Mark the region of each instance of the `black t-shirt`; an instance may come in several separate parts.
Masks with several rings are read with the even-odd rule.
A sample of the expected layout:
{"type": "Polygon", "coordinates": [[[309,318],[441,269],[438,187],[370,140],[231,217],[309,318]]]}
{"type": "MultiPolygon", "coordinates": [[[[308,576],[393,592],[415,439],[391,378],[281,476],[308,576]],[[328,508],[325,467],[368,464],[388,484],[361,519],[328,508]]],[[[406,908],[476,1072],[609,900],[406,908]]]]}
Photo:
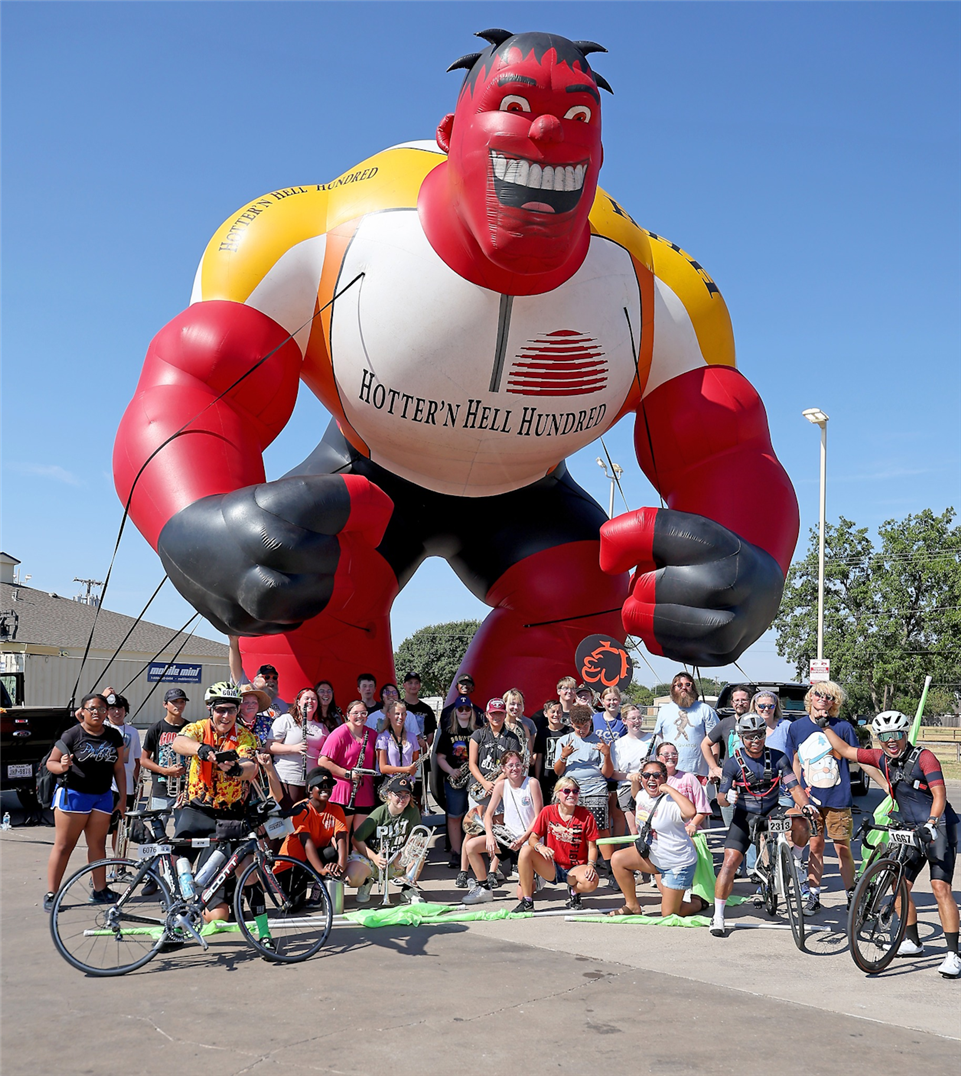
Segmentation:
{"type": "MultiPolygon", "coordinates": [[[[451,716],[454,711],[454,704],[453,703],[444,707],[441,712],[440,727],[444,728],[448,727],[451,716]]],[[[484,711],[472,702],[472,706],[474,710],[476,722],[478,724],[486,723],[486,715],[484,711]]]]}
{"type": "Polygon", "coordinates": [[[412,704],[407,704],[407,711],[424,716],[423,729],[424,736],[429,736],[437,731],[437,720],[433,708],[428,704],[422,701],[412,704]]]}
{"type": "Polygon", "coordinates": [[[545,803],[550,803],[554,787],[558,778],[553,768],[555,762],[559,754],[559,741],[572,732],[568,726],[555,731],[546,726],[543,730],[538,731],[534,744],[534,755],[544,755],[541,772],[540,781],[545,803]]]}
{"type": "Polygon", "coordinates": [[[485,777],[492,772],[499,766],[504,753],[508,750],[522,751],[518,737],[504,726],[499,735],[495,736],[491,729],[487,726],[472,733],[471,739],[478,744],[478,768],[485,777]]]}
{"type": "Polygon", "coordinates": [[[736,732],[737,715],[731,715],[721,719],[708,733],[710,743],[720,745],[719,764],[723,764],[726,758],[730,756],[730,735],[736,732]]]}
{"type": "Polygon", "coordinates": [[[124,745],[122,736],[113,726],[106,726],[101,736],[91,736],[79,723],[66,731],[59,740],[72,756],[72,764],[64,776],[64,783],[69,789],[90,794],[101,794],[110,790],[117,761],[123,757],[124,745]]]}
{"type": "MultiPolygon", "coordinates": [[[[165,767],[185,764],[184,757],[174,752],[172,748],[172,744],[175,738],[180,735],[185,725],[173,725],[163,718],[148,729],[143,741],[142,747],[155,763],[165,767]]],[[[167,776],[153,773],[152,777],[154,782],[166,789],[167,776]]]]}
{"type": "Polygon", "coordinates": [[[469,741],[473,733],[469,728],[461,729],[455,734],[451,734],[448,726],[444,725],[438,736],[436,749],[438,757],[444,757],[449,766],[456,770],[469,760],[469,741]]]}

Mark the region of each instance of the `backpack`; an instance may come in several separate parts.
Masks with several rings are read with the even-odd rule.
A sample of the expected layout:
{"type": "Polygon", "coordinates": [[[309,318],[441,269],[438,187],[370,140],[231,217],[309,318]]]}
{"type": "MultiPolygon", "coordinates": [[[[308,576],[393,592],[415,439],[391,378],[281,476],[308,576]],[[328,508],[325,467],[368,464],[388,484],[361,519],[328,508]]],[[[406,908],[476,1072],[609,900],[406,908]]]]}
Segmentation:
{"type": "Polygon", "coordinates": [[[39,764],[35,781],[36,789],[36,797],[41,807],[48,810],[52,808],[55,794],[57,787],[63,784],[62,778],[52,773],[47,767],[47,763],[50,758],[54,747],[59,748],[62,753],[68,753],[67,745],[58,739],[42,759],[39,764]]]}

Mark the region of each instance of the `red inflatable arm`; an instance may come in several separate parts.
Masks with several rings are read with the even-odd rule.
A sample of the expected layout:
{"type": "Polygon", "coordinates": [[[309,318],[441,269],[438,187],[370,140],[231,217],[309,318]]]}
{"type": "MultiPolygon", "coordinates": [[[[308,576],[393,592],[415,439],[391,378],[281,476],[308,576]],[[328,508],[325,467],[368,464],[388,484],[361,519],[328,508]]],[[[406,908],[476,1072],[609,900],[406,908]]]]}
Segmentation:
{"type": "Polygon", "coordinates": [[[671,509],[706,516],[772,555],[786,575],[799,531],[799,512],[793,486],[773,451],[765,409],[757,392],[742,374],[728,366],[710,366],[677,376],[655,389],[645,400],[635,426],[635,447],[639,464],[671,509]]]}
{"type": "Polygon", "coordinates": [[[196,303],[168,323],[151,341],[135,396],[124,414],[115,442],[113,464],[116,489],[125,504],[136,481],[129,515],[155,549],[161,529],[174,514],[201,498],[265,481],[262,452],[286,425],[295,404],[302,358],[300,350],[284,328],[254,308],[225,300],[196,303]],[[162,447],[137,481],[137,474],[153,452],[187,422],[187,430],[162,447]],[[218,401],[217,397],[250,370],[254,371],[218,401]]]}

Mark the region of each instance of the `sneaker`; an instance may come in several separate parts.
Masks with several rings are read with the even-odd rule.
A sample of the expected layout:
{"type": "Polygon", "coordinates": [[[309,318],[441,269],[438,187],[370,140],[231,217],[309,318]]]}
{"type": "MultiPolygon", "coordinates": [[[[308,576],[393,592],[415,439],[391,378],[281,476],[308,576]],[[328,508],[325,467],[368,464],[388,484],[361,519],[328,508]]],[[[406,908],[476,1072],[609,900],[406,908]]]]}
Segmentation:
{"type": "Polygon", "coordinates": [[[48,892],[44,895],[43,902],[43,910],[49,913],[52,909],[55,900],[56,894],[55,892],[48,892]]]}
{"type": "Polygon", "coordinates": [[[468,872],[465,870],[460,870],[457,875],[455,881],[455,887],[463,889],[467,889],[469,884],[468,881],[468,872]]]}
{"type": "Polygon", "coordinates": [[[420,892],[415,886],[406,885],[401,888],[400,897],[401,903],[412,904],[416,904],[427,903],[420,892]]]}
{"type": "Polygon", "coordinates": [[[534,910],[534,903],[533,899],[523,898],[512,910],[512,914],[525,913],[532,913],[534,910]]]}
{"type": "Polygon", "coordinates": [[[815,895],[809,893],[807,900],[802,909],[803,916],[812,916],[821,910],[821,906],[819,896],[815,895]]]}
{"type": "Polygon", "coordinates": [[[581,896],[579,893],[574,892],[570,894],[568,899],[565,904],[565,907],[569,909],[579,909],[583,908],[581,896]]]}
{"type": "Polygon", "coordinates": [[[159,884],[154,878],[149,878],[141,890],[141,896],[145,898],[155,895],[159,890],[159,884]]]}
{"type": "Polygon", "coordinates": [[[463,899],[462,903],[466,905],[471,905],[489,902],[493,900],[493,893],[489,887],[478,885],[474,885],[463,899]]]}
{"type": "MultiPolygon", "coordinates": [[[[277,947],[272,937],[268,937],[259,938],[259,944],[261,949],[265,949],[272,953],[277,953],[277,947]]],[[[261,959],[272,962],[272,957],[266,953],[261,953],[261,959]]]]}
{"type": "MultiPolygon", "coordinates": [[[[895,955],[899,957],[913,957],[923,955],[924,950],[922,945],[913,941],[909,938],[905,937],[898,948],[895,955]]],[[[891,946],[885,946],[888,950],[891,946]]]]}
{"type": "Polygon", "coordinates": [[[364,904],[369,903],[370,898],[370,894],[374,884],[374,879],[372,878],[363,883],[357,888],[356,897],[357,904],[364,904]]]}
{"type": "Polygon", "coordinates": [[[847,909],[850,909],[853,900],[854,892],[853,888],[846,891],[846,905],[847,909]]]}
{"type": "Polygon", "coordinates": [[[87,903],[96,904],[113,904],[119,899],[120,895],[106,886],[103,890],[93,890],[87,903]]]}
{"type": "Polygon", "coordinates": [[[534,882],[534,890],[535,894],[541,890],[547,884],[545,880],[539,875],[535,873],[534,882]]]}
{"type": "Polygon", "coordinates": [[[503,884],[504,880],[504,877],[499,869],[495,869],[488,873],[488,881],[491,887],[495,888],[503,884]]]}
{"type": "Polygon", "coordinates": [[[712,936],[719,937],[724,937],[726,934],[726,925],[723,919],[719,920],[715,918],[712,921],[709,929],[712,936]]]}
{"type": "Polygon", "coordinates": [[[460,867],[461,858],[459,853],[452,853],[447,864],[448,869],[457,870],[459,871],[460,867]]]}
{"type": "Polygon", "coordinates": [[[946,955],[944,960],[937,969],[941,975],[947,978],[957,978],[961,977],[961,958],[957,953],[949,952],[946,955]]]}
{"type": "Polygon", "coordinates": [[[614,890],[619,890],[619,886],[616,880],[613,875],[609,875],[604,883],[606,888],[614,890]]]}

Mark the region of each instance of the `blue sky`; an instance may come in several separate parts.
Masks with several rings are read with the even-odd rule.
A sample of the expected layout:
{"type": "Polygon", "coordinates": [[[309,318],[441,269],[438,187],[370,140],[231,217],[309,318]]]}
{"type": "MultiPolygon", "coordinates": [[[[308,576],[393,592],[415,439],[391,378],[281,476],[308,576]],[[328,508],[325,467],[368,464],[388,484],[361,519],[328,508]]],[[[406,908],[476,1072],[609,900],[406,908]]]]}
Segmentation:
{"type": "MultiPolygon", "coordinates": [[[[815,405],[830,414],[828,511],[869,527],[926,508],[961,507],[959,193],[961,5],[945,3],[144,3],[6,3],[2,4],[3,548],[21,560],[33,586],[74,595],[73,576],[104,578],[122,513],[109,474],[113,438],[152,335],[186,305],[198,258],[215,227],[242,203],[278,186],[327,181],[377,150],[407,139],[428,138],[453,103],[461,76],[444,72],[454,58],[477,47],[471,34],[481,28],[542,29],[599,41],[610,50],[594,64],[616,91],[603,101],[605,159],[600,183],[644,226],[674,240],[700,261],[719,285],[732,313],[740,366],[766,401],[776,449],[796,487],[802,511],[802,551],[817,519],[818,432],[799,413],[815,405]]],[[[394,607],[395,642],[425,624],[484,614],[443,562],[426,563],[394,607]]],[[[158,559],[132,528],[127,528],[108,596],[108,607],[136,615],[163,574],[158,559]]],[[[276,476],[304,457],[324,431],[327,413],[303,391],[290,426],[267,453],[268,475],[276,476]]],[[[657,500],[634,462],[628,421],[607,436],[631,509],[657,500]]],[[[609,494],[595,445],[570,460],[574,476],[605,505],[609,494]]],[[[751,677],[781,677],[785,669],[768,634],[740,660],[751,677]]],[[[149,617],[177,627],[190,611],[167,585],[149,617]]],[[[653,659],[659,678],[674,664],[653,659]]],[[[653,673],[640,661],[640,679],[653,683],[653,673]]]]}

